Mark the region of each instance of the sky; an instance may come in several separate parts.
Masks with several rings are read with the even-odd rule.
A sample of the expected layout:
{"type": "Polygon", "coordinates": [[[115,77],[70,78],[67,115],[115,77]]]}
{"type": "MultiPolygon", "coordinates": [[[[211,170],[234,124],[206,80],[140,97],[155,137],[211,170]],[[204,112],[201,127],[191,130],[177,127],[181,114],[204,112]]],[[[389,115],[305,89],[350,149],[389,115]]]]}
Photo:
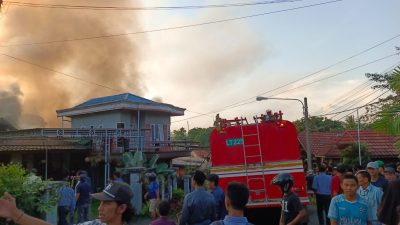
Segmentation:
{"type": "MultiPolygon", "coordinates": [[[[247,6],[162,10],[109,10],[67,9],[3,5],[0,21],[0,117],[5,117],[19,128],[48,127],[61,126],[54,110],[72,107],[90,98],[127,92],[187,109],[184,116],[173,117],[171,129],[212,126],[216,114],[223,118],[246,117],[251,118],[268,110],[276,111],[282,110],[285,119],[294,120],[302,118],[302,106],[298,101],[280,100],[255,101],[256,96],[303,99],[307,97],[310,116],[319,115],[361,106],[374,101],[386,93],[369,88],[373,84],[365,77],[365,73],[383,73],[400,64],[400,56],[396,54],[395,46],[400,46],[399,14],[400,0],[354,0],[332,1],[300,0],[247,6]],[[132,34],[82,40],[64,40],[131,33],[132,34]],[[242,17],[246,18],[195,26],[190,25],[212,22],[242,17]],[[20,45],[45,41],[47,44],[20,45]],[[340,62],[357,54],[358,55],[346,61],[340,62]]],[[[243,0],[231,1],[169,1],[165,0],[139,1],[135,0],[99,1],[62,0],[46,1],[38,0],[33,3],[67,4],[101,6],[142,7],[204,5],[219,5],[237,3],[268,2],[243,0]]],[[[331,119],[341,119],[347,114],[340,114],[331,119]]]]}

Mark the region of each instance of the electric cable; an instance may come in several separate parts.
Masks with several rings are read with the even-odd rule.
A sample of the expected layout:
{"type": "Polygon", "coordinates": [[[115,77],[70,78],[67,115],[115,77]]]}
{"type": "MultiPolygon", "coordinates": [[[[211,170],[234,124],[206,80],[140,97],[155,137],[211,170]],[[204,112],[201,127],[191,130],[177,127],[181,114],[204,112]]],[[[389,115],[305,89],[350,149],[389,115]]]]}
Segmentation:
{"type": "Polygon", "coordinates": [[[142,7],[134,7],[112,6],[106,6],[84,5],[57,4],[34,3],[30,2],[10,1],[4,1],[4,3],[11,5],[25,7],[45,8],[66,9],[74,9],[97,10],[117,10],[119,11],[124,10],[132,11],[155,10],[168,10],[191,9],[217,8],[237,7],[250,6],[283,3],[303,1],[304,0],[278,0],[274,1],[266,1],[250,2],[226,4],[197,5],[177,6],[164,6],[142,7]]]}
{"type": "MultiPolygon", "coordinates": [[[[356,109],[356,110],[353,111],[338,119],[338,121],[343,120],[341,119],[345,118],[351,114],[355,112],[356,112],[357,109],[361,108],[363,107],[359,107],[357,108],[356,109]]],[[[372,102],[379,98],[391,90],[388,90],[386,91],[369,102],[372,102]]],[[[377,103],[379,103],[378,101],[377,103]]]]}
{"type": "Polygon", "coordinates": [[[59,43],[75,41],[79,41],[96,39],[109,38],[124,36],[141,34],[158,32],[163,31],[174,30],[188,28],[221,23],[231,21],[241,20],[256,17],[272,14],[285,12],[324,5],[329,4],[336,3],[344,0],[334,0],[332,1],[319,3],[307,5],[291,8],[273,11],[256,14],[245,16],[231,18],[198,23],[186,25],[177,26],[164,28],[154,29],[140,31],[123,33],[117,34],[113,34],[94,36],[88,37],[74,38],[59,40],[48,41],[40,42],[22,43],[16,44],[0,45],[0,47],[7,47],[24,46],[41,45],[45,45],[59,43]]]}

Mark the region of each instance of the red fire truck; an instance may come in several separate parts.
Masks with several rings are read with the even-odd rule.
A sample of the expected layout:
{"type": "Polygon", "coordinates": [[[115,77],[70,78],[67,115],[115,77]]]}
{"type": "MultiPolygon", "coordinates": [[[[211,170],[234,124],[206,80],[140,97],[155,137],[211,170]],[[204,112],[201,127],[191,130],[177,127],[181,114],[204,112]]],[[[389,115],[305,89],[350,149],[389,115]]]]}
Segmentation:
{"type": "Polygon", "coordinates": [[[220,176],[219,184],[224,191],[228,183],[234,181],[246,184],[250,192],[250,199],[247,208],[257,208],[280,207],[280,203],[282,194],[279,188],[271,184],[271,181],[276,174],[283,172],[290,173],[294,179],[294,184],[293,189],[299,197],[303,205],[310,204],[307,196],[306,183],[302,160],[300,160],[300,152],[296,129],[293,123],[282,119],[282,112],[274,113],[267,111],[266,115],[254,116],[254,123],[249,123],[246,118],[236,118],[232,120],[221,119],[217,117],[216,123],[217,127],[212,132],[210,136],[211,160],[211,172],[220,176]]]}

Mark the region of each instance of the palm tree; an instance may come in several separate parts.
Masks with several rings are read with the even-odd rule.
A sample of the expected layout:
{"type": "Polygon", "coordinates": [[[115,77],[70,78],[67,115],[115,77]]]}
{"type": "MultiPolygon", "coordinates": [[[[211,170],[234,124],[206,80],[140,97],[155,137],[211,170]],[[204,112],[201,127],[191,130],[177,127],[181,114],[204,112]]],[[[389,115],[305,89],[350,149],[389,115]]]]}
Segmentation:
{"type": "Polygon", "coordinates": [[[389,134],[396,135],[400,135],[400,78],[400,66],[393,70],[393,71],[390,75],[390,79],[388,79],[388,88],[396,94],[394,95],[389,103],[382,106],[381,110],[376,114],[377,118],[373,124],[373,127],[378,130],[389,134]]]}

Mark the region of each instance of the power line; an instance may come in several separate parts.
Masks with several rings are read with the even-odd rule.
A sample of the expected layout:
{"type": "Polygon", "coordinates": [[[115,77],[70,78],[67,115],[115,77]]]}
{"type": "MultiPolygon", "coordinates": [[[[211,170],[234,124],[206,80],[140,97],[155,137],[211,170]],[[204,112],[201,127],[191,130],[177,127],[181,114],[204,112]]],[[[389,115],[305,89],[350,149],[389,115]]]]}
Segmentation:
{"type": "Polygon", "coordinates": [[[360,98],[365,97],[365,96],[370,94],[375,91],[370,88],[370,85],[372,85],[372,82],[371,84],[367,86],[365,87],[356,94],[354,95],[348,94],[347,97],[342,100],[336,104],[337,108],[335,108],[327,112],[328,113],[338,111],[343,109],[347,107],[356,101],[360,100],[360,98]],[[343,103],[347,101],[345,100],[350,100],[346,103],[343,103]],[[342,105],[339,104],[342,103],[342,105]],[[368,93],[365,93],[366,92],[368,93]]]}
{"type": "MultiPolygon", "coordinates": [[[[365,66],[369,65],[382,60],[386,59],[395,55],[397,55],[400,53],[395,53],[390,55],[377,59],[361,65],[357,66],[341,72],[331,75],[328,77],[317,80],[298,87],[287,90],[288,91],[280,92],[283,93],[292,90],[296,89],[316,83],[323,80],[329,79],[336,76],[346,73],[365,66]]],[[[216,110],[212,112],[206,113],[204,114],[211,114],[220,112],[225,111],[229,109],[238,107],[256,102],[255,100],[254,101],[248,102],[240,102],[243,104],[236,104],[225,107],[219,110],[216,110]]],[[[184,119],[171,122],[172,123],[174,123],[184,121],[195,118],[201,117],[203,115],[196,115],[198,116],[194,116],[184,119]]],[[[251,99],[255,99],[255,97],[254,98],[251,99]]]]}
{"type": "Polygon", "coordinates": [[[192,9],[217,8],[237,7],[250,6],[283,3],[303,1],[304,0],[277,0],[275,1],[263,1],[243,3],[225,4],[198,5],[176,6],[166,6],[144,7],[133,7],[111,6],[105,6],[83,5],[57,4],[33,3],[29,2],[11,1],[4,1],[4,3],[11,5],[24,7],[47,8],[63,9],[88,10],[115,10],[122,11],[120,10],[129,11],[134,11],[157,10],[169,10],[192,9]]]}
{"type": "MultiPolygon", "coordinates": [[[[358,109],[362,107],[357,107],[359,108],[355,108],[357,109],[353,111],[338,119],[338,121],[342,120],[344,118],[353,113],[358,109]]],[[[388,90],[386,91],[369,102],[372,102],[379,98],[391,90],[388,90]]],[[[377,102],[374,104],[378,103],[380,102],[377,102]]],[[[368,104],[366,105],[370,105],[372,104],[368,104]]]]}
{"type": "MultiPolygon", "coordinates": [[[[2,55],[10,58],[16,61],[20,62],[46,70],[60,75],[64,76],[83,82],[87,84],[93,85],[111,90],[118,93],[122,93],[126,91],[122,90],[107,86],[102,84],[87,80],[81,78],[74,75],[69,74],[55,70],[51,68],[46,67],[35,63],[30,62],[24,59],[18,58],[4,53],[0,53],[0,55],[2,55]]],[[[210,116],[202,113],[196,112],[186,109],[186,111],[206,116],[210,116]]]]}
{"type": "Polygon", "coordinates": [[[257,97],[258,96],[264,95],[283,88],[293,84],[304,79],[315,75],[321,72],[331,68],[337,65],[347,61],[374,49],[397,38],[400,37],[400,34],[398,34],[394,36],[381,42],[374,45],[351,56],[323,68],[317,71],[307,75],[295,80],[282,85],[276,88],[267,91],[262,93],[257,94],[257,95],[240,101],[236,103],[232,104],[226,107],[237,105],[235,104],[238,104],[248,101],[257,97]]]}
{"type": "MultiPolygon", "coordinates": [[[[352,97],[353,93],[357,93],[364,92],[365,87],[366,88],[370,88],[370,86],[374,83],[370,80],[368,80],[347,92],[342,95],[334,100],[332,101],[334,102],[326,106],[331,110],[325,113],[329,113],[332,112],[336,110],[338,109],[331,109],[337,106],[344,101],[352,97]]],[[[323,107],[322,106],[322,110],[319,111],[318,114],[324,113],[323,107]]]]}
{"type": "Polygon", "coordinates": [[[79,77],[62,72],[55,70],[51,68],[46,67],[32,62],[30,62],[24,59],[18,58],[14,56],[8,54],[2,53],[0,53],[0,55],[2,55],[12,59],[16,61],[20,62],[33,66],[61,75],[80,81],[85,83],[88,84],[97,86],[114,91],[119,93],[124,92],[124,91],[98,83],[91,81],[83,79],[79,77]]]}
{"type": "MultiPolygon", "coordinates": [[[[371,96],[379,92],[379,90],[374,90],[376,91],[373,91],[369,93],[367,93],[345,104],[342,108],[348,108],[352,107],[358,103],[359,103],[359,100],[364,99],[366,99],[371,96]]],[[[329,118],[332,119],[339,115],[340,114],[337,114],[331,117],[329,118]]]]}
{"type": "Polygon", "coordinates": [[[357,69],[374,63],[400,54],[400,53],[395,53],[386,56],[369,62],[355,67],[349,69],[338,73],[333,74],[323,78],[310,82],[306,84],[283,91],[271,96],[274,96],[291,91],[299,88],[311,85],[318,82],[332,78],[343,74],[357,69]]]}
{"type": "Polygon", "coordinates": [[[116,37],[141,34],[158,32],[163,31],[174,30],[188,28],[201,26],[220,23],[245,19],[261,16],[291,11],[307,8],[319,6],[339,2],[344,0],[335,0],[331,1],[308,5],[291,8],[280,10],[256,14],[245,16],[218,20],[212,21],[193,24],[164,28],[155,29],[142,31],[131,32],[118,34],[113,34],[96,36],[79,38],[75,38],[60,40],[47,41],[43,42],[23,43],[18,44],[0,45],[0,47],[4,47],[27,46],[38,45],[51,44],[60,43],[74,41],[79,41],[95,39],[109,38],[116,37]]]}
{"type": "MultiPolygon", "coordinates": [[[[373,81],[369,79],[368,80],[364,82],[360,85],[353,89],[348,92],[335,100],[333,101],[338,103],[328,105],[330,106],[328,107],[336,106],[341,102],[343,102],[350,98],[355,97],[351,95],[353,92],[357,91],[358,94],[363,93],[365,88],[370,88],[373,83],[373,81]],[[345,97],[344,98],[344,99],[341,98],[345,97]],[[364,85],[367,84],[366,86],[364,85]]],[[[349,104],[350,104],[356,100],[353,100],[348,103],[339,107],[324,113],[325,114],[340,110],[349,104]]],[[[397,62],[397,63],[385,69],[382,73],[386,73],[392,70],[397,67],[400,63],[400,62],[397,62]]]]}
{"type": "MultiPolygon", "coordinates": [[[[369,103],[358,107],[345,110],[339,112],[331,113],[317,115],[313,115],[313,117],[324,117],[326,116],[339,114],[341,113],[350,111],[354,110],[368,106],[377,104],[378,103],[380,102],[371,102],[373,103],[369,103]]],[[[388,92],[387,90],[385,93],[382,94],[384,94],[388,92]]]]}

